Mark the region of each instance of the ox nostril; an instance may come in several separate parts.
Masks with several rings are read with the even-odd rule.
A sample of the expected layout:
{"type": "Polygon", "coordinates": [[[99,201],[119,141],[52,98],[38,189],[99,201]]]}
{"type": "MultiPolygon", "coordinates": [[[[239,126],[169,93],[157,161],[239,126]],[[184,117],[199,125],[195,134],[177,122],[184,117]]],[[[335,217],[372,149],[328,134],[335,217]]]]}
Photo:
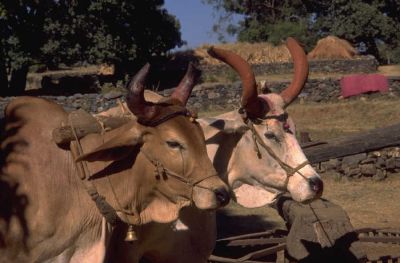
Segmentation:
{"type": "Polygon", "coordinates": [[[308,179],[310,187],[317,195],[321,195],[323,191],[323,183],[321,179],[317,176],[314,176],[308,179]]]}
{"type": "Polygon", "coordinates": [[[216,197],[220,206],[224,206],[228,204],[230,200],[230,196],[227,190],[223,188],[219,188],[213,191],[215,192],[216,197]]]}

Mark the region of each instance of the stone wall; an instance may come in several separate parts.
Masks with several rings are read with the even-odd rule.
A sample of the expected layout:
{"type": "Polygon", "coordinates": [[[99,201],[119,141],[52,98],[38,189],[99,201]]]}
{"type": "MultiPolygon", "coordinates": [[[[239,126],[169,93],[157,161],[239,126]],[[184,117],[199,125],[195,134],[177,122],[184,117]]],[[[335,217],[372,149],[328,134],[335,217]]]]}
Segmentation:
{"type": "MultiPolygon", "coordinates": [[[[359,72],[367,73],[376,72],[378,64],[377,60],[372,56],[361,56],[355,59],[347,59],[325,60],[309,60],[309,68],[310,72],[340,73],[361,73],[359,72]]],[[[274,63],[252,64],[252,68],[255,75],[274,74],[287,74],[293,72],[293,63],[274,63]]],[[[216,65],[201,65],[202,70],[204,75],[217,77],[218,76],[230,74],[230,68],[224,64],[218,64],[216,65]]]]}
{"type": "MultiPolygon", "coordinates": [[[[199,111],[218,110],[231,110],[239,107],[240,103],[240,99],[242,91],[241,82],[237,81],[232,83],[226,84],[217,83],[197,85],[194,89],[188,103],[189,107],[199,111]]],[[[84,94],[77,93],[70,96],[43,96],[43,97],[55,100],[66,107],[69,110],[78,108],[82,108],[91,112],[97,112],[106,109],[111,106],[115,105],[115,98],[123,98],[124,92],[114,90],[103,95],[94,93],[84,94]]],[[[307,81],[305,86],[297,101],[306,102],[333,102],[340,99],[340,79],[328,78],[326,79],[315,79],[307,81]]],[[[389,78],[390,91],[387,93],[378,93],[363,95],[361,96],[379,97],[391,99],[400,97],[400,77],[389,78]]],[[[288,86],[289,82],[267,82],[268,89],[274,92],[279,92],[288,86]]],[[[4,98],[0,98],[0,110],[4,109],[4,105],[13,97],[8,97],[4,98]]],[[[173,89],[167,89],[158,92],[163,95],[169,95],[173,89]]]]}
{"type": "MultiPolygon", "coordinates": [[[[327,78],[325,79],[312,79],[307,81],[301,93],[298,98],[305,101],[318,102],[326,102],[328,101],[333,102],[341,99],[340,94],[340,78],[327,78]]],[[[368,94],[365,96],[380,97],[391,98],[396,97],[400,97],[400,77],[388,77],[389,89],[389,93],[376,93],[368,94]]],[[[271,83],[268,85],[270,90],[274,92],[278,92],[284,89],[290,82],[277,82],[275,83],[271,83]]],[[[353,97],[357,99],[357,96],[353,97]]]]}
{"type": "MultiPolygon", "coordinates": [[[[189,105],[201,111],[208,110],[221,110],[225,109],[229,110],[239,107],[240,98],[242,91],[241,82],[237,81],[232,83],[226,84],[217,83],[209,84],[202,84],[195,87],[189,101],[189,105]]],[[[302,92],[296,100],[304,102],[332,102],[340,100],[340,79],[330,78],[324,79],[316,79],[308,80],[302,92]]],[[[391,99],[400,97],[400,78],[393,77],[388,79],[390,88],[388,93],[378,93],[363,95],[361,96],[381,97],[391,99]]],[[[267,86],[270,91],[279,93],[282,90],[288,86],[289,82],[267,82],[267,86]]],[[[172,90],[168,89],[160,92],[161,94],[166,95],[170,94],[172,90]]]]}
{"type": "MultiPolygon", "coordinates": [[[[117,99],[123,100],[123,92],[111,92],[103,95],[94,93],[90,94],[83,94],[77,93],[71,96],[38,96],[47,99],[52,100],[59,104],[63,106],[66,111],[71,111],[79,109],[83,109],[88,112],[93,113],[97,113],[117,105],[117,99]]],[[[5,98],[0,98],[0,118],[2,118],[4,113],[4,109],[9,102],[16,97],[7,97],[5,98]]]]}
{"type": "Polygon", "coordinates": [[[376,151],[347,156],[342,158],[332,159],[326,162],[318,163],[315,167],[319,173],[323,174],[326,173],[334,174],[339,177],[354,178],[369,177],[375,180],[382,180],[387,177],[388,174],[400,172],[400,147],[391,147],[376,151]]]}

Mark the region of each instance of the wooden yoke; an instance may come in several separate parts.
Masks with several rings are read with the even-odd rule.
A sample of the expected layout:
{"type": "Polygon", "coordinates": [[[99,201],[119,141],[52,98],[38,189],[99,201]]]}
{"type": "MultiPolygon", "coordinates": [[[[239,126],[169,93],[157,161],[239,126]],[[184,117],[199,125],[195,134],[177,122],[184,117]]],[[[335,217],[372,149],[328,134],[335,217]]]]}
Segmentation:
{"type": "MultiPolygon", "coordinates": [[[[100,133],[104,131],[108,131],[119,127],[123,125],[133,118],[133,116],[112,117],[105,117],[99,116],[95,118],[95,117],[85,111],[81,109],[68,114],[73,114],[74,124],[75,131],[78,139],[82,138],[87,135],[93,133],[100,133]]],[[[75,138],[71,126],[68,124],[62,124],[60,128],[55,128],[52,133],[53,140],[58,146],[66,145],[75,140],[75,138]]]]}

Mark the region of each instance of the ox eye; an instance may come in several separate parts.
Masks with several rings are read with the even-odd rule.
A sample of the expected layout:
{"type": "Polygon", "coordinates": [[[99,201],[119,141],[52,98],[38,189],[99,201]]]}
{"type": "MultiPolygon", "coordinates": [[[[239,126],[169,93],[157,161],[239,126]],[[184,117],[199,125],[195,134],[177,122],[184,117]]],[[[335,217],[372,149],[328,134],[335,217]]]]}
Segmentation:
{"type": "Polygon", "coordinates": [[[166,141],[167,145],[171,148],[176,149],[183,149],[183,147],[179,142],[175,141],[166,141]]]}
{"type": "Polygon", "coordinates": [[[279,143],[280,141],[278,137],[272,132],[267,132],[263,135],[269,140],[274,140],[274,141],[279,143]]]}

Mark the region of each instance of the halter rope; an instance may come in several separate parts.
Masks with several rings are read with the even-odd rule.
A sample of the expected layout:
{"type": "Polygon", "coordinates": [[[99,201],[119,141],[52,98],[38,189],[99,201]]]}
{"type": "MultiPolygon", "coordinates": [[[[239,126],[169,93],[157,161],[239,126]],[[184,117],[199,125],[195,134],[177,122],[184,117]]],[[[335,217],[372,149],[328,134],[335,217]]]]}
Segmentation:
{"type": "Polygon", "coordinates": [[[261,137],[254,127],[254,123],[251,118],[248,117],[246,113],[245,109],[241,108],[239,110],[239,114],[241,115],[244,122],[249,128],[252,133],[252,137],[254,142],[254,149],[257,154],[257,156],[260,160],[262,157],[262,155],[260,150],[258,146],[258,144],[265,149],[268,153],[280,166],[286,173],[287,175],[285,182],[285,187],[287,187],[289,180],[290,177],[297,173],[305,179],[307,180],[307,179],[300,171],[302,168],[309,164],[309,161],[307,160],[295,167],[294,168],[289,165],[281,160],[274,152],[271,147],[265,144],[261,137]]]}
{"type": "MultiPolygon", "coordinates": [[[[110,224],[114,226],[119,222],[124,222],[118,215],[116,210],[106,201],[105,197],[99,194],[96,187],[90,180],[90,173],[86,162],[81,162],[79,163],[75,162],[79,177],[83,182],[86,190],[91,197],[99,211],[110,224]]],[[[189,186],[191,190],[190,202],[193,203],[193,195],[194,187],[195,187],[211,190],[198,184],[212,177],[218,176],[216,173],[193,182],[187,179],[183,176],[170,170],[157,160],[152,158],[145,152],[141,149],[140,151],[143,155],[155,168],[154,172],[157,179],[165,178],[167,175],[189,186]]],[[[71,142],[71,153],[75,161],[80,155],[83,155],[83,149],[79,139],[76,133],[76,130],[70,115],[69,114],[68,120],[70,124],[73,135],[75,139],[76,143],[71,142]]],[[[147,125],[156,126],[174,117],[182,115],[190,118],[190,121],[195,121],[196,115],[186,110],[174,112],[162,118],[162,119],[147,123],[147,125]]],[[[114,191],[112,188],[113,193],[119,207],[120,206],[119,211],[123,212],[127,224],[131,226],[127,217],[127,214],[132,215],[135,213],[122,208],[119,203],[114,191]]],[[[102,134],[105,133],[103,129],[102,134]]],[[[182,162],[184,161],[182,157],[182,162]]]]}

